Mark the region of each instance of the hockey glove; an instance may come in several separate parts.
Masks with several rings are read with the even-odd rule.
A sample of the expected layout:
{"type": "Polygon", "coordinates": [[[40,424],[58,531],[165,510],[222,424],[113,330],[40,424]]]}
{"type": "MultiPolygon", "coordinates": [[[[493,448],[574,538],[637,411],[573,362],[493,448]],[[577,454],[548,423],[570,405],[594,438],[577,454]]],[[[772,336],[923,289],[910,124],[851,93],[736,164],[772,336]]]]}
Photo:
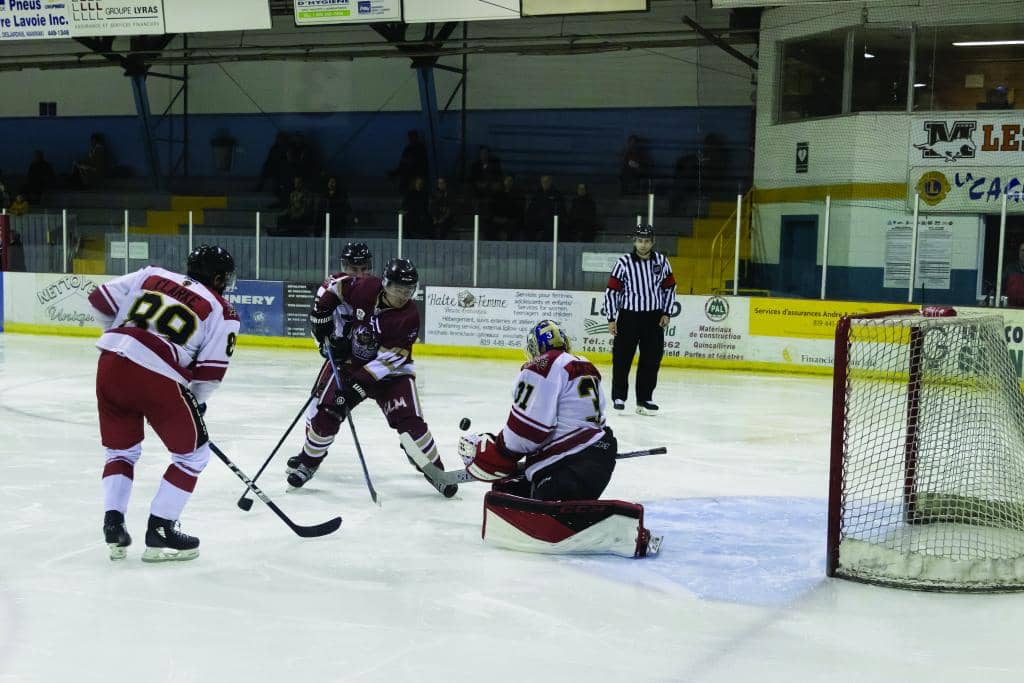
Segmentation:
{"type": "Polygon", "coordinates": [[[504,479],[517,473],[516,463],[518,459],[508,454],[499,445],[491,434],[464,436],[460,438],[459,451],[465,461],[472,447],[472,456],[466,467],[467,471],[475,478],[482,481],[494,481],[504,479]]]}
{"type": "Polygon", "coordinates": [[[322,344],[335,330],[335,325],[332,313],[318,313],[314,311],[309,314],[311,330],[318,344],[322,344]]]}
{"type": "Polygon", "coordinates": [[[334,399],[334,404],[339,412],[343,413],[354,408],[367,397],[366,390],[356,382],[352,382],[344,386],[334,399]]]}
{"type": "Polygon", "coordinates": [[[322,357],[327,358],[332,357],[336,365],[341,364],[350,357],[352,348],[351,341],[346,337],[337,337],[331,334],[320,343],[320,352],[322,357]],[[328,353],[328,348],[330,351],[330,356],[328,353]]]}

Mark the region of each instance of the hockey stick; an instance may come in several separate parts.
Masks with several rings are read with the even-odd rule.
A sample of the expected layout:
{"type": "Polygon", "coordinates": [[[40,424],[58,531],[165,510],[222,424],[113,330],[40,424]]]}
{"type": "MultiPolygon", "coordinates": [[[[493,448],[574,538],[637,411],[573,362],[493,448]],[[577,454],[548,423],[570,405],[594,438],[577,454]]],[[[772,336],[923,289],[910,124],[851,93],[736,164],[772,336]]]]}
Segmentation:
{"type": "MultiPolygon", "coordinates": [[[[315,393],[309,397],[291,423],[270,454],[266,459],[253,478],[253,484],[257,481],[265,469],[276,454],[296,424],[306,411],[310,403],[316,397],[315,393]]],[[[249,489],[247,488],[237,502],[238,507],[243,510],[247,511],[251,509],[253,505],[253,500],[248,497],[249,489]]]]}
{"type": "MultiPolygon", "coordinates": [[[[373,502],[379,506],[383,505],[371,481],[363,454],[352,419],[351,407],[346,403],[345,406],[347,422],[349,423],[353,439],[357,453],[363,472],[366,484],[373,502]]],[[[338,391],[342,391],[342,385],[331,350],[329,345],[325,344],[328,359],[338,391]]]]}
{"type": "Polygon", "coordinates": [[[337,530],[342,522],[342,518],[339,516],[320,524],[309,526],[298,525],[294,522],[250,479],[212,442],[209,442],[210,449],[246,486],[298,535],[305,538],[319,537],[330,534],[337,530]]]}
{"type": "MultiPolygon", "coordinates": [[[[465,483],[481,481],[475,478],[464,469],[446,471],[438,468],[431,463],[422,458],[418,459],[413,455],[422,470],[432,481],[436,486],[457,483],[465,483]]],[[[655,448],[639,450],[617,454],[616,459],[632,458],[667,453],[667,447],[655,447],[655,448]]],[[[520,475],[524,470],[519,470],[520,475]]]]}

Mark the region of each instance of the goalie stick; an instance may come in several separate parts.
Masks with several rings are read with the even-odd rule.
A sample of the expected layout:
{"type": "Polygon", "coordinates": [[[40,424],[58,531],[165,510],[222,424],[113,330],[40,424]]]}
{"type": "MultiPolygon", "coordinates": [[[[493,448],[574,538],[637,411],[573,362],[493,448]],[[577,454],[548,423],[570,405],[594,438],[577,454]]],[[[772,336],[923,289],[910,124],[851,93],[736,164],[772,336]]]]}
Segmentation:
{"type": "Polygon", "coordinates": [[[293,521],[247,476],[212,442],[209,442],[210,450],[263,502],[300,537],[309,538],[324,536],[332,533],[340,527],[343,519],[339,516],[320,524],[309,526],[299,525],[293,521]]]}
{"type": "MultiPolygon", "coordinates": [[[[440,487],[451,484],[475,482],[480,481],[476,479],[464,469],[452,470],[442,470],[430,462],[407,433],[403,433],[400,438],[403,447],[435,487],[440,487]]],[[[617,454],[616,459],[630,458],[667,453],[667,448],[662,446],[653,448],[633,451],[617,454]]]]}

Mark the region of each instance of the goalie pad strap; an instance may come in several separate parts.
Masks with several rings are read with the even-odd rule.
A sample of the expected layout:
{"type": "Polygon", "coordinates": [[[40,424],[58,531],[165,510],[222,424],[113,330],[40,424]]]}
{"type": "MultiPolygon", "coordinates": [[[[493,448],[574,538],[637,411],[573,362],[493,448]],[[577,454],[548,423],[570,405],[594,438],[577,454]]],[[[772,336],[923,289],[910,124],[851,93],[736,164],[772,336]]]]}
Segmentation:
{"type": "Polygon", "coordinates": [[[485,494],[482,538],[489,544],[520,551],[559,554],[598,554],[607,553],[628,557],[642,557],[646,555],[649,534],[643,526],[643,506],[618,500],[543,501],[492,491],[485,494]]]}

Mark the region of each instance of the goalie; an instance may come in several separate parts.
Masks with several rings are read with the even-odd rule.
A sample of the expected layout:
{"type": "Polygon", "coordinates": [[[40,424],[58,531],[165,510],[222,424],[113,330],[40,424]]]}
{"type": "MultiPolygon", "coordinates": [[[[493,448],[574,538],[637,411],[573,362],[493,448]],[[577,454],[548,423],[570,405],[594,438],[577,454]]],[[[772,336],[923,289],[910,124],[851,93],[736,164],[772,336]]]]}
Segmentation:
{"type": "Polygon", "coordinates": [[[464,435],[458,446],[468,472],[477,479],[494,483],[484,500],[484,541],[515,550],[555,553],[609,553],[639,558],[657,552],[660,540],[643,527],[643,507],[636,504],[598,499],[608,484],[615,467],[617,443],[611,429],[605,426],[605,401],[599,372],[588,359],[572,354],[570,340],[558,323],[545,319],[533,327],[527,337],[526,347],[529,358],[516,380],[511,411],[499,435],[464,435]]]}

